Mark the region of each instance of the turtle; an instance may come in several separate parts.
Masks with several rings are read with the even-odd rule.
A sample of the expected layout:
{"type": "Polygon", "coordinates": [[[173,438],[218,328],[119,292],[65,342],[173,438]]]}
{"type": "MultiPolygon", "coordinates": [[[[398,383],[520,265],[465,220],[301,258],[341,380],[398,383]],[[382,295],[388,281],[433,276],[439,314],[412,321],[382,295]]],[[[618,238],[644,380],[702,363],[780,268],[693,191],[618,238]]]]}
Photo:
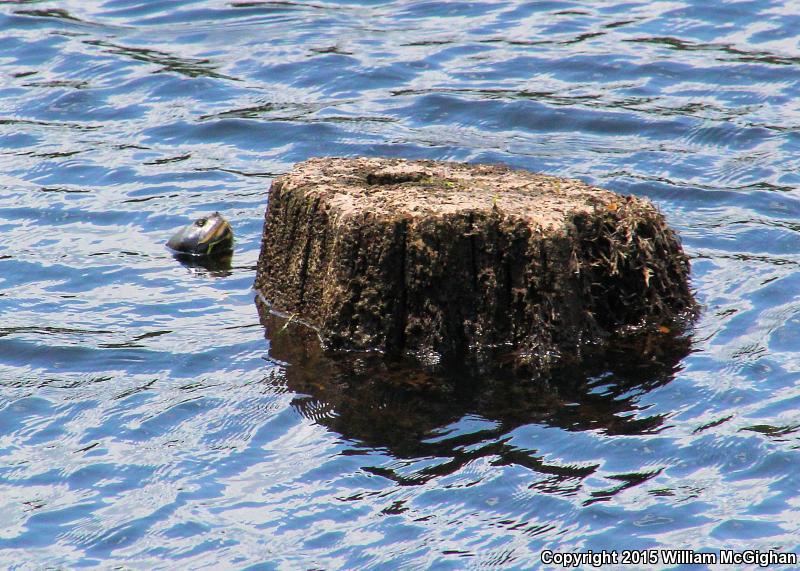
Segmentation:
{"type": "Polygon", "coordinates": [[[234,238],[232,228],[225,218],[218,211],[208,216],[202,217],[178,231],[166,242],[166,246],[175,254],[180,256],[201,257],[207,257],[228,254],[232,251],[234,238]]]}

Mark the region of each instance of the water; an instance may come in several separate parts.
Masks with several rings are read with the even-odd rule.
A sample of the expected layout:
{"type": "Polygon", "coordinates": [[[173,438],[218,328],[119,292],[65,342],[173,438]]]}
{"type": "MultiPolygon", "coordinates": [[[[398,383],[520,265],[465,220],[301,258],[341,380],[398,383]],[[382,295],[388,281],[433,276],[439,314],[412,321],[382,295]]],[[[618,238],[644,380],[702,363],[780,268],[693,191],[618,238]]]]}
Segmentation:
{"type": "Polygon", "coordinates": [[[358,569],[536,568],[543,548],[559,551],[666,548],[800,551],[799,449],[800,445],[800,254],[800,55],[797,8],[791,2],[521,2],[352,1],[316,3],[112,0],[91,3],[72,1],[0,3],[0,457],[0,566],[51,567],[358,569]],[[303,331],[260,314],[251,290],[269,184],[298,161],[317,155],[376,155],[503,163],[580,179],[654,200],[679,232],[693,261],[693,285],[705,310],[683,347],[630,347],[535,386],[487,378],[483,389],[416,389],[415,375],[323,357],[303,331]],[[183,267],[162,246],[176,228],[215,209],[226,213],[237,234],[237,249],[229,271],[183,267]]]}

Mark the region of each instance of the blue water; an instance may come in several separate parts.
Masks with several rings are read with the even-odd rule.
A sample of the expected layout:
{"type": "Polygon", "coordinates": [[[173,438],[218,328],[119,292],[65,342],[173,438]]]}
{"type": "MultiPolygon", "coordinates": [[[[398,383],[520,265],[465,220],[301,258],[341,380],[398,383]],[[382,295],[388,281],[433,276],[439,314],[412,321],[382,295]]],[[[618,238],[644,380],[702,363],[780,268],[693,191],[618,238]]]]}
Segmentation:
{"type": "Polygon", "coordinates": [[[800,100],[800,17],[792,2],[621,1],[363,2],[68,0],[0,3],[0,566],[28,568],[477,569],[537,569],[541,552],[665,548],[800,551],[800,100]],[[374,366],[331,361],[294,325],[285,329],[257,310],[252,287],[269,184],[296,162],[318,155],[377,155],[503,163],[570,177],[652,199],[677,229],[692,260],[693,285],[704,310],[682,349],[628,348],[537,385],[486,380],[486,387],[453,392],[414,390],[415,379],[374,366]],[[172,259],[162,244],[177,227],[218,209],[234,226],[238,244],[230,269],[189,268],[172,259]]]}

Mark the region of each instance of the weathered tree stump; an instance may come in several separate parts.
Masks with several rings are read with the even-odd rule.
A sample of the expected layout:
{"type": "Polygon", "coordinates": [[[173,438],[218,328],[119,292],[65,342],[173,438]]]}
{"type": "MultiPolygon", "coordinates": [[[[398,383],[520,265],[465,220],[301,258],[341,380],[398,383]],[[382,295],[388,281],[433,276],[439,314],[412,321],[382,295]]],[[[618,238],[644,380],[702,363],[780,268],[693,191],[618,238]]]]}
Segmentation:
{"type": "Polygon", "coordinates": [[[694,308],[688,281],[690,266],[677,238],[656,208],[647,200],[618,194],[575,181],[500,166],[374,158],[322,158],[305,161],[272,182],[255,287],[273,307],[315,328],[331,348],[385,351],[389,355],[409,354],[460,363],[495,349],[508,349],[518,363],[543,364],[554,354],[576,351],[582,344],[630,326],[667,324],[694,308]]]}

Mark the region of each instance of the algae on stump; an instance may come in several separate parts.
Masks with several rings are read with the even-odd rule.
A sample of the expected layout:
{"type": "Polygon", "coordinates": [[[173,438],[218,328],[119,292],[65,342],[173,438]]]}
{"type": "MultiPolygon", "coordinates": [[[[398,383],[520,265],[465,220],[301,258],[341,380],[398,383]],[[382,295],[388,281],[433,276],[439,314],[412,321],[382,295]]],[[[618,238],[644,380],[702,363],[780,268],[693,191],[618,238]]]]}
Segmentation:
{"type": "Polygon", "coordinates": [[[545,365],[552,354],[577,351],[581,344],[630,326],[667,323],[695,307],[689,285],[689,264],[677,238],[656,208],[646,199],[623,196],[573,180],[547,176],[501,166],[375,158],[321,158],[305,161],[272,183],[255,286],[272,307],[316,328],[331,348],[385,351],[390,356],[406,353],[458,363],[482,356],[488,350],[509,349],[518,364],[545,365]]]}

